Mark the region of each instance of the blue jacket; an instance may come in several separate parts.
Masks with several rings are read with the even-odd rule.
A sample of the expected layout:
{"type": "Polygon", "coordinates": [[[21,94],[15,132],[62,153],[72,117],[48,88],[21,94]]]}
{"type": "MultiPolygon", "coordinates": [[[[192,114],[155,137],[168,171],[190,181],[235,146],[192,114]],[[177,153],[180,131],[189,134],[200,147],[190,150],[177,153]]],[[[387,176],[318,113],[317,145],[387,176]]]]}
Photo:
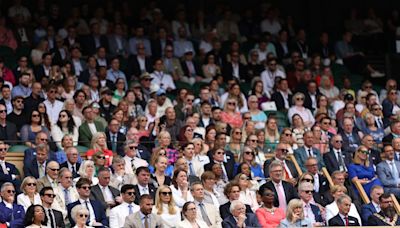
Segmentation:
{"type": "Polygon", "coordinates": [[[377,213],[377,211],[371,201],[369,204],[363,204],[361,208],[361,216],[363,225],[368,225],[368,218],[375,213],[377,213]]]}
{"type": "MultiPolygon", "coordinates": [[[[96,221],[102,223],[103,225],[108,227],[109,226],[109,222],[106,216],[105,209],[100,202],[99,202],[95,200],[90,200],[90,203],[94,210],[96,221]]],[[[71,227],[75,226],[75,223],[72,218],[71,215],[72,208],[76,206],[77,205],[81,204],[79,200],[77,201],[76,201],[67,205],[68,215],[69,220],[71,224],[71,227]]]]}
{"type": "MultiPolygon", "coordinates": [[[[305,163],[309,155],[308,156],[308,151],[307,153],[304,146],[303,146],[294,151],[294,154],[297,162],[303,172],[304,172],[308,171],[306,170],[305,163]]],[[[313,147],[312,149],[313,157],[315,157],[317,159],[318,163],[318,170],[321,170],[322,167],[325,167],[325,164],[323,160],[320,152],[318,149],[313,147]]]]}
{"type": "MultiPolygon", "coordinates": [[[[261,227],[255,214],[251,213],[246,213],[246,221],[245,219],[246,228],[261,227]]],[[[237,228],[237,223],[233,216],[231,215],[229,216],[223,220],[222,225],[222,227],[227,228],[237,228]]]]}
{"type": "Polygon", "coordinates": [[[13,205],[13,209],[11,209],[7,208],[4,202],[0,202],[0,223],[6,223],[6,222],[10,223],[10,227],[15,228],[23,228],[24,226],[24,222],[25,212],[23,206],[19,205],[15,203],[13,205]]]}
{"type": "Polygon", "coordinates": [[[314,215],[315,219],[316,222],[320,222],[323,223],[324,221],[321,215],[321,213],[319,207],[313,204],[310,204],[312,210],[314,215]]]}

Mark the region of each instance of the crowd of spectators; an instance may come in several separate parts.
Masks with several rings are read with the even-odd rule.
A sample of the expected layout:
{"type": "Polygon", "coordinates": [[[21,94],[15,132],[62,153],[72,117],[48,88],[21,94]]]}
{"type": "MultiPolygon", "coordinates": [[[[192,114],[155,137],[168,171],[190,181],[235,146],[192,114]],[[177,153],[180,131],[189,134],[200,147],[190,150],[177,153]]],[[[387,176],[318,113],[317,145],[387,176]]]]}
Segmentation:
{"type": "Polygon", "coordinates": [[[400,21],[396,9],[384,22],[371,7],[362,19],[357,10],[352,10],[349,19],[343,22],[344,31],[339,39],[333,40],[328,32],[310,35],[291,15],[284,17],[278,8],[262,3],[259,9],[244,9],[242,15],[220,3],[214,12],[198,9],[191,15],[184,4],[177,4],[173,15],[164,15],[167,10],[151,0],[134,15],[131,1],[106,1],[96,4],[84,3],[63,8],[65,4],[43,0],[30,5],[20,0],[12,0],[0,17],[0,222],[8,227],[146,227],[212,228],[227,227],[262,227],[400,225],[391,194],[400,199],[400,93],[396,80],[375,69],[365,55],[387,52],[400,29],[400,21]],[[9,148],[18,148],[23,154],[23,166],[7,160],[12,152],[9,148]],[[371,81],[384,77],[388,80],[379,92],[371,81]],[[363,82],[360,89],[351,85],[360,78],[363,82]],[[367,204],[360,199],[364,193],[372,201],[367,204]],[[337,75],[336,68],[344,69],[346,74],[337,75]]]}

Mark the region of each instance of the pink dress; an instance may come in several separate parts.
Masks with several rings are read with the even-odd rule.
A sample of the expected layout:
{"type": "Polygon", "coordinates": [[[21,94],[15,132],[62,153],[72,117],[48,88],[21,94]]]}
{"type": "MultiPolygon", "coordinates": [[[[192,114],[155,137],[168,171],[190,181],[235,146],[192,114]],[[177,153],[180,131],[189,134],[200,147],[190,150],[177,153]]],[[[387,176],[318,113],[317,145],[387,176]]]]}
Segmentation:
{"type": "Polygon", "coordinates": [[[283,209],[281,208],[276,208],[276,209],[273,214],[265,209],[265,208],[262,207],[256,210],[256,215],[260,224],[263,228],[274,228],[278,227],[281,221],[281,220],[285,219],[285,213],[283,209]]]}
{"type": "Polygon", "coordinates": [[[233,115],[229,114],[226,112],[221,112],[221,118],[222,122],[224,122],[228,124],[233,127],[239,128],[242,127],[243,122],[242,119],[241,114],[238,112],[234,113],[233,115]]]}

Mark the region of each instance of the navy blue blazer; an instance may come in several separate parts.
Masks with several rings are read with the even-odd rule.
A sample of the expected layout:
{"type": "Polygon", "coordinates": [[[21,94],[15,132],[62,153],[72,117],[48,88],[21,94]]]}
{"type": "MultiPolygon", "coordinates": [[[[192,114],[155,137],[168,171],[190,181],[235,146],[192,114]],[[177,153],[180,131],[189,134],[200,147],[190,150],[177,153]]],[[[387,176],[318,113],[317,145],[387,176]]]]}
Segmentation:
{"type": "Polygon", "coordinates": [[[13,183],[15,188],[18,194],[20,192],[19,189],[20,189],[21,181],[20,179],[12,179],[12,175],[20,175],[20,173],[18,169],[17,169],[15,165],[8,162],[5,162],[5,165],[8,172],[8,174],[4,174],[3,170],[0,167],[0,187],[3,183],[8,182],[9,182],[13,183]]]}
{"type": "Polygon", "coordinates": [[[323,223],[324,221],[321,215],[321,213],[319,207],[313,204],[310,204],[312,210],[314,215],[315,219],[316,222],[320,222],[323,223]]]}
{"type": "Polygon", "coordinates": [[[377,213],[376,209],[375,208],[372,203],[371,201],[369,204],[363,204],[361,208],[361,217],[363,225],[368,225],[368,218],[375,213],[377,213]]]}
{"type": "MultiPolygon", "coordinates": [[[[32,160],[36,158],[36,149],[30,148],[29,148],[24,151],[24,166],[28,164],[28,165],[34,161],[32,160]]],[[[48,153],[48,159],[51,160],[57,161],[57,158],[54,152],[50,151],[48,153]]]]}
{"type": "Polygon", "coordinates": [[[25,212],[23,206],[19,205],[15,203],[13,205],[13,209],[11,209],[7,208],[4,202],[0,202],[0,223],[6,223],[6,222],[10,223],[10,227],[15,228],[23,228],[24,226],[24,222],[25,212]]]}
{"type": "MultiPolygon", "coordinates": [[[[309,156],[307,151],[306,150],[304,146],[295,150],[294,153],[296,160],[302,171],[305,172],[307,171],[305,166],[305,162],[309,156]]],[[[320,151],[316,148],[313,147],[312,149],[313,157],[315,157],[317,159],[318,163],[318,170],[321,170],[322,167],[325,167],[325,164],[321,155],[320,151]]]]}
{"type": "MultiPolygon", "coordinates": [[[[329,152],[324,154],[323,157],[326,167],[329,173],[332,173],[337,170],[340,170],[339,163],[339,162],[336,157],[336,155],[333,149],[329,149],[331,150],[329,152]]],[[[352,159],[350,154],[342,150],[342,157],[346,167],[351,163],[352,159]]]]}
{"type": "MultiPolygon", "coordinates": [[[[98,201],[94,200],[90,200],[90,204],[91,204],[95,214],[96,220],[98,222],[102,223],[103,225],[108,227],[109,226],[109,222],[106,216],[105,210],[101,203],[98,201]]],[[[71,224],[71,227],[75,226],[75,223],[72,218],[71,215],[72,208],[76,206],[77,205],[81,204],[79,200],[77,201],[76,201],[67,205],[68,217],[71,224]]]]}
{"type": "MultiPolygon", "coordinates": [[[[251,213],[246,213],[246,217],[245,223],[247,228],[256,227],[261,227],[255,214],[251,213]]],[[[227,228],[238,228],[235,218],[231,215],[229,216],[223,220],[222,225],[222,227],[227,228]]]]}

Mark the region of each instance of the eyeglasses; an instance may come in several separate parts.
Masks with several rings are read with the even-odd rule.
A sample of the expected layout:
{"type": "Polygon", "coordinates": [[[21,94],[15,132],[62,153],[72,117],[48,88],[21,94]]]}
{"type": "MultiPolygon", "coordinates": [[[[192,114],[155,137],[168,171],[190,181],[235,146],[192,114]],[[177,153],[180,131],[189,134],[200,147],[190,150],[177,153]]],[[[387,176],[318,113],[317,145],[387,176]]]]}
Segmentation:
{"type": "Polygon", "coordinates": [[[34,183],[27,183],[27,186],[36,186],[38,184],[34,183]]]}
{"type": "Polygon", "coordinates": [[[54,194],[45,194],[43,195],[47,196],[51,198],[55,198],[57,196],[54,194]]]}
{"type": "Polygon", "coordinates": [[[251,151],[250,151],[243,152],[247,155],[251,155],[250,154],[254,156],[254,153],[251,151]]]}
{"type": "Polygon", "coordinates": [[[301,101],[305,99],[302,98],[296,98],[296,100],[300,101],[301,99],[301,101]]]}
{"type": "Polygon", "coordinates": [[[292,136],[292,134],[290,133],[285,133],[285,136],[290,137],[288,136],[292,136]]]}
{"type": "Polygon", "coordinates": [[[143,122],[147,122],[149,120],[145,119],[143,119],[139,121],[143,122]]]}
{"type": "Polygon", "coordinates": [[[185,101],[189,102],[193,102],[195,100],[191,99],[188,99],[185,101]]]}
{"type": "Polygon", "coordinates": [[[57,168],[49,168],[50,170],[55,171],[59,171],[59,169],[57,168]]]}
{"type": "Polygon", "coordinates": [[[309,194],[312,193],[310,194],[314,193],[314,190],[306,190],[304,192],[307,194],[309,194]]]}
{"type": "Polygon", "coordinates": [[[383,110],[381,108],[375,108],[373,109],[374,111],[383,110]]]}
{"type": "Polygon", "coordinates": [[[369,151],[367,150],[362,150],[358,151],[358,152],[366,154],[369,154],[369,151]]]}
{"type": "Polygon", "coordinates": [[[315,181],[312,179],[304,179],[302,180],[308,182],[313,183],[315,181]]]}
{"type": "Polygon", "coordinates": [[[237,104],[233,102],[229,102],[226,104],[231,105],[235,105],[237,104]]]}
{"type": "Polygon", "coordinates": [[[133,191],[129,192],[124,193],[127,194],[130,196],[134,195],[136,193],[133,191]]]}
{"type": "Polygon", "coordinates": [[[147,78],[145,79],[143,80],[145,81],[151,81],[153,79],[147,78]]]}
{"type": "Polygon", "coordinates": [[[276,149],[279,150],[279,151],[288,153],[290,151],[287,149],[280,148],[276,149]]]}
{"type": "Polygon", "coordinates": [[[87,218],[88,216],[88,214],[79,214],[79,217],[83,218],[87,218]]]}
{"type": "Polygon", "coordinates": [[[216,152],[216,154],[221,155],[221,154],[224,155],[226,153],[224,152],[216,152]]]}
{"type": "Polygon", "coordinates": [[[33,114],[32,117],[40,117],[40,115],[38,114],[33,114]]]}
{"type": "Polygon", "coordinates": [[[341,140],[337,140],[334,142],[339,143],[343,143],[343,141],[341,140]]]}
{"type": "Polygon", "coordinates": [[[92,189],[91,188],[91,186],[81,186],[81,189],[88,190],[92,189]]]}
{"type": "Polygon", "coordinates": [[[6,110],[0,110],[0,113],[6,113],[6,110]]]}
{"type": "Polygon", "coordinates": [[[16,191],[14,190],[7,190],[7,193],[11,194],[15,194],[16,191]]]}
{"type": "Polygon", "coordinates": [[[41,138],[40,141],[47,141],[49,140],[45,138],[41,138]]]}
{"type": "Polygon", "coordinates": [[[130,146],[129,149],[132,150],[136,149],[138,147],[132,146],[130,146]]]}
{"type": "Polygon", "coordinates": [[[98,159],[105,159],[105,156],[97,156],[98,159]]]}
{"type": "Polygon", "coordinates": [[[161,193],[163,196],[172,195],[172,192],[161,192],[161,193]]]}

